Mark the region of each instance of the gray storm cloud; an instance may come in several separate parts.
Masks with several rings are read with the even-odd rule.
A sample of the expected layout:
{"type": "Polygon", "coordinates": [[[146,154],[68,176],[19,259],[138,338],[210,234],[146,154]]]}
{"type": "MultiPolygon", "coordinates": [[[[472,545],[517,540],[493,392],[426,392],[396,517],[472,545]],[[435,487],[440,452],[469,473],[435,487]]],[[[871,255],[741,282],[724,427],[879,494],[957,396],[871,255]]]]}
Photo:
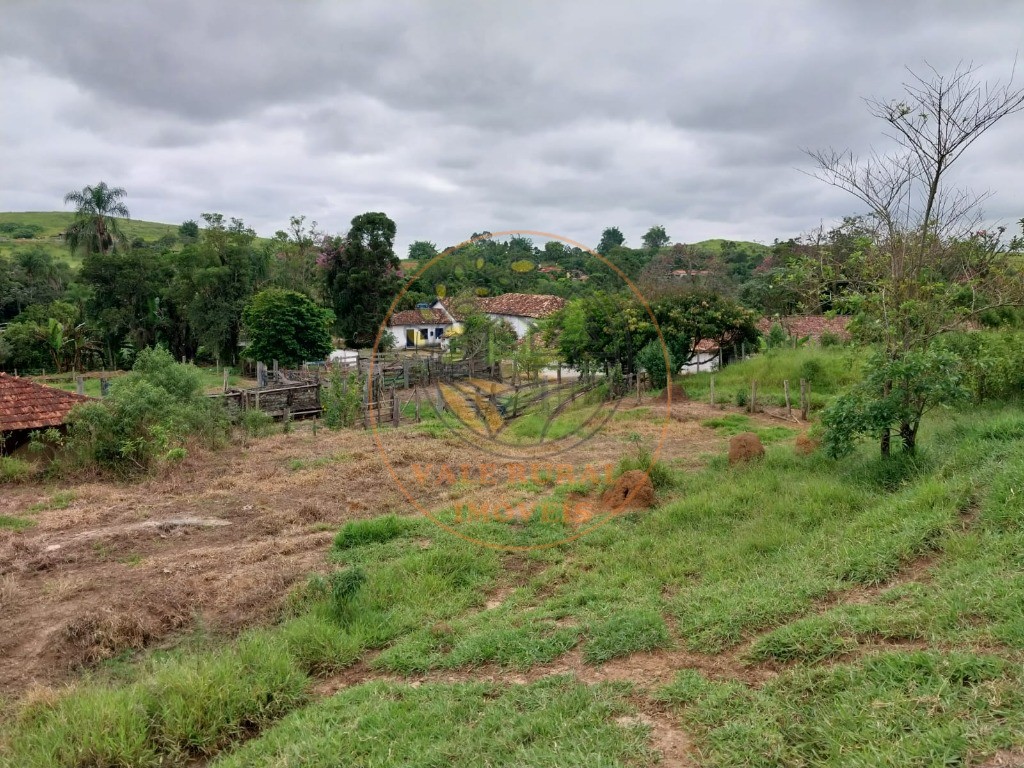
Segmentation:
{"type": "MultiPolygon", "coordinates": [[[[264,235],[284,226],[290,214],[305,214],[330,231],[343,231],[353,214],[384,209],[398,222],[400,248],[417,238],[451,244],[483,229],[538,228],[595,244],[603,227],[617,224],[634,245],[649,225],[663,223],[677,241],[716,236],[771,241],[857,210],[852,200],[798,172],[809,165],[802,148],[884,146],[883,126],[867,116],[862,97],[898,95],[906,66],[945,69],[972,60],[986,77],[1008,77],[1024,40],[1024,4],[1017,2],[725,2],[721,3],[469,2],[34,2],[6,3],[0,37],[0,210],[60,209],[64,192],[101,179],[126,187],[135,217],[174,222],[211,210],[242,217],[264,235]]],[[[987,206],[988,217],[1010,223],[1024,216],[1024,160],[1017,149],[1024,116],[1016,116],[986,135],[959,170],[957,182],[996,193],[987,206]]]]}

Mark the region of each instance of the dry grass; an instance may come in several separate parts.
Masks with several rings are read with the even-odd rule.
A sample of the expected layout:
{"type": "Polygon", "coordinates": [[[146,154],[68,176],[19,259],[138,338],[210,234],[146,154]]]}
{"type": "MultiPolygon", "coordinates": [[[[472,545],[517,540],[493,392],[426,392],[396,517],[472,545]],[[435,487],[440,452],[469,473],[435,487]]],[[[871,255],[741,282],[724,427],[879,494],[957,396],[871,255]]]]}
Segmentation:
{"type": "MultiPolygon", "coordinates": [[[[277,434],[215,452],[193,450],[179,465],[132,484],[89,477],[67,487],[31,484],[7,489],[0,500],[0,514],[17,515],[36,505],[36,527],[20,532],[0,531],[0,621],[6,629],[0,640],[0,693],[15,693],[36,681],[61,682],[77,665],[150,644],[197,621],[210,630],[231,632],[277,618],[285,595],[311,573],[329,569],[325,558],[335,531],[347,521],[390,514],[418,514],[396,481],[397,477],[420,509],[435,510],[457,501],[497,502],[503,497],[532,502],[551,492],[549,486],[531,490],[466,483],[418,485],[412,478],[413,464],[458,467],[467,460],[467,446],[456,436],[433,438],[410,426],[375,433],[353,430],[311,432],[309,425],[297,424],[291,434],[277,434]],[[157,525],[186,518],[213,519],[227,524],[214,526],[157,525]],[[73,492],[73,502],[64,509],[50,507],[55,494],[73,492]],[[390,469],[382,462],[378,441],[387,456],[390,469]]],[[[604,432],[565,460],[572,462],[615,465],[629,445],[626,438],[635,431],[651,442],[660,437],[665,421],[638,407],[633,418],[609,421],[604,432]]],[[[698,467],[706,450],[724,450],[724,439],[698,423],[713,412],[698,404],[688,404],[692,419],[669,423],[661,451],[680,466],[698,467]]]]}

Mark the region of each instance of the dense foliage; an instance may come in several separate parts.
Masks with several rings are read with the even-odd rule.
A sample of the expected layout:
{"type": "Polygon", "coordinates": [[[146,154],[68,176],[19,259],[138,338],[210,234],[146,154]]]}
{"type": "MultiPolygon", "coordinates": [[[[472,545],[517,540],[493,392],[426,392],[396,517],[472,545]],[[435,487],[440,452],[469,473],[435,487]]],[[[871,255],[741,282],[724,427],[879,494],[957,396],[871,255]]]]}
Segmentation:
{"type": "Polygon", "coordinates": [[[107,398],[78,406],[70,413],[69,454],[82,465],[95,465],[119,474],[129,474],[145,470],[157,460],[184,446],[193,438],[215,443],[224,436],[229,422],[222,406],[204,396],[200,375],[194,367],[176,363],[168,352],[160,347],[140,350],[131,373],[114,381],[107,398]]]}
{"type": "Polygon", "coordinates": [[[326,290],[337,319],[337,329],[349,347],[373,345],[382,322],[401,285],[398,259],[393,250],[396,227],[394,222],[383,213],[365,213],[352,219],[351,226],[345,238],[333,238],[325,243],[322,259],[326,269],[326,290]]]}
{"type": "Polygon", "coordinates": [[[245,351],[246,357],[252,360],[266,361],[277,360],[282,366],[295,367],[306,361],[324,359],[333,347],[330,330],[335,317],[331,311],[320,307],[306,296],[298,292],[275,288],[268,288],[253,296],[243,311],[242,318],[249,335],[249,344],[245,351]]]}

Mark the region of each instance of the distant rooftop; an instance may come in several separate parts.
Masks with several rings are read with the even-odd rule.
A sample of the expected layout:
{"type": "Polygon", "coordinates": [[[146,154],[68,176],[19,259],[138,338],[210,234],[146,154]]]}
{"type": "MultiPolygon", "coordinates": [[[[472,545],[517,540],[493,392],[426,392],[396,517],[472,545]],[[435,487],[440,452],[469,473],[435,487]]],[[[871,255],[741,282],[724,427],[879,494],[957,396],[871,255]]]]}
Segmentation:
{"type": "Polygon", "coordinates": [[[27,379],[0,373],[0,432],[30,429],[40,429],[62,425],[73,407],[84,402],[88,402],[90,398],[39,384],[27,379]]]}

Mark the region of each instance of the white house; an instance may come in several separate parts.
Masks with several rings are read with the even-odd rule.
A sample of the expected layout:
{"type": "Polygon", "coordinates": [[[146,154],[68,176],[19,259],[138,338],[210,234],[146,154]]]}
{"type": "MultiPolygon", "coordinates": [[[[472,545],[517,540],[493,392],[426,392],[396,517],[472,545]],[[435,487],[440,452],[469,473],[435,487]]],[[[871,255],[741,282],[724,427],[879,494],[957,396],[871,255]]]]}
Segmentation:
{"type": "Polygon", "coordinates": [[[389,321],[389,330],[394,340],[394,347],[401,348],[437,347],[442,345],[446,333],[450,331],[455,323],[454,318],[436,304],[432,307],[401,311],[393,314],[389,321]]]}
{"type": "Polygon", "coordinates": [[[445,346],[452,334],[459,331],[466,313],[474,309],[493,319],[505,321],[513,328],[518,338],[524,338],[528,329],[539,319],[548,316],[565,305],[565,300],[557,296],[510,293],[492,297],[460,299],[437,299],[430,306],[397,312],[389,319],[389,329],[394,339],[396,349],[445,346]]]}
{"type": "Polygon", "coordinates": [[[539,320],[549,316],[563,307],[567,301],[559,296],[510,293],[492,297],[479,298],[476,302],[476,307],[485,314],[493,319],[506,321],[515,331],[518,338],[524,338],[529,328],[539,320]]]}

